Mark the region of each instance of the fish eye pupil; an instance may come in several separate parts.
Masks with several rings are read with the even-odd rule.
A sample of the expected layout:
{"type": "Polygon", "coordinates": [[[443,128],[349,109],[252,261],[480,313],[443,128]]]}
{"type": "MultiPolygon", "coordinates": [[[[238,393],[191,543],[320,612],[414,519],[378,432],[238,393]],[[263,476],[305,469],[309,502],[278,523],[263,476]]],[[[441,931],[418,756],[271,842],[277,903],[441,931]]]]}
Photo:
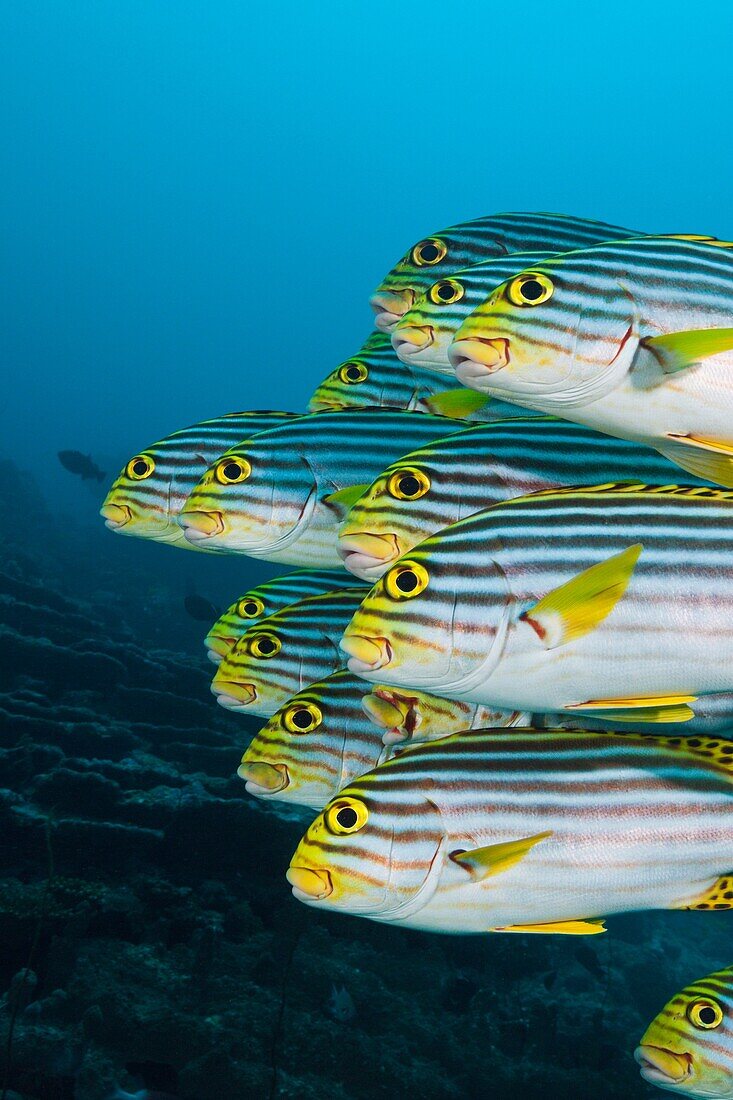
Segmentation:
{"type": "Polygon", "coordinates": [[[407,497],[413,496],[418,493],[420,489],[420,485],[416,477],[411,475],[407,475],[400,479],[399,486],[401,492],[407,497]]]}
{"type": "Polygon", "coordinates": [[[543,285],[536,279],[527,279],[521,286],[521,294],[524,299],[531,302],[535,301],[541,297],[543,293],[543,285]]]}
{"type": "Polygon", "coordinates": [[[435,262],[439,257],[439,250],[434,244],[429,243],[422,246],[420,250],[420,256],[423,261],[427,263],[435,262]]]}
{"type": "Polygon", "coordinates": [[[235,462],[228,462],[225,466],[223,470],[224,477],[232,481],[236,480],[241,474],[241,466],[235,462]]]}
{"type": "Polygon", "coordinates": [[[133,471],[137,476],[142,476],[146,473],[148,468],[147,463],[144,459],[137,459],[133,464],[133,471]]]}
{"type": "Polygon", "coordinates": [[[257,604],[253,601],[247,601],[244,606],[244,611],[247,616],[256,616],[258,609],[257,604]]]}
{"type": "Polygon", "coordinates": [[[404,593],[410,593],[414,591],[418,585],[418,578],[414,571],[407,569],[399,573],[395,581],[396,586],[398,590],[404,593]]]}
{"type": "Polygon", "coordinates": [[[339,825],[345,829],[351,829],[357,824],[358,816],[354,809],[350,807],[343,807],[336,813],[336,819],[339,825]]]}
{"type": "Polygon", "coordinates": [[[355,364],[350,364],[346,369],[346,376],[349,380],[354,382],[359,381],[361,374],[359,368],[355,364]]]}
{"type": "Polygon", "coordinates": [[[716,1019],[716,1014],[714,1009],[710,1006],[702,1006],[699,1011],[699,1019],[704,1024],[713,1024],[716,1019]]]}
{"type": "Polygon", "coordinates": [[[448,302],[454,297],[454,287],[449,283],[441,283],[437,289],[437,295],[443,302],[448,302]]]}
{"type": "Polygon", "coordinates": [[[292,721],[294,725],[300,729],[306,729],[311,725],[312,719],[310,713],[307,709],[303,708],[294,712],[292,716],[292,721]]]}
{"type": "Polygon", "coordinates": [[[259,651],[261,655],[271,655],[275,650],[275,643],[271,638],[260,638],[258,645],[259,651]]]}

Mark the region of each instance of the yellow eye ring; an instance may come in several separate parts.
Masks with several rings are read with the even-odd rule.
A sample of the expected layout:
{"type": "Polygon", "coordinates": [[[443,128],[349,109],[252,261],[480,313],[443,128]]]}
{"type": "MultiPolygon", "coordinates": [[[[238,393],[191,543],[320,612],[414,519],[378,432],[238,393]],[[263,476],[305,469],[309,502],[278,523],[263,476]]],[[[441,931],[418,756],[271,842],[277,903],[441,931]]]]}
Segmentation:
{"type": "Polygon", "coordinates": [[[329,806],[324,813],[324,822],[327,829],[334,835],[349,835],[362,829],[368,820],[368,811],[366,807],[361,801],[347,796],[338,799],[329,806]]]}
{"type": "Polygon", "coordinates": [[[256,618],[262,615],[265,609],[263,601],[257,597],[248,596],[239,600],[236,606],[236,613],[240,618],[247,619],[251,619],[256,618]]]}
{"type": "Polygon", "coordinates": [[[152,474],[155,468],[155,462],[149,455],[141,454],[133,457],[127,464],[126,469],[126,475],[131,479],[137,481],[145,480],[152,474]]]}
{"type": "Polygon", "coordinates": [[[517,306],[536,306],[544,303],[552,296],[554,289],[553,281],[542,273],[534,272],[524,272],[509,283],[507,289],[507,296],[510,302],[517,306]]]}
{"type": "Polygon", "coordinates": [[[453,279],[448,279],[436,283],[431,286],[428,292],[428,296],[431,302],[437,305],[450,305],[454,304],[462,299],[465,293],[465,288],[461,283],[453,279]]]}
{"type": "Polygon", "coordinates": [[[416,562],[406,560],[397,565],[386,574],[385,583],[387,593],[393,600],[405,600],[413,598],[425,590],[429,582],[429,574],[423,566],[416,562]]]}
{"type": "Polygon", "coordinates": [[[261,659],[268,659],[273,657],[280,652],[282,645],[281,641],[274,633],[268,632],[257,633],[250,641],[248,648],[250,654],[256,658],[261,659]]]}
{"type": "Polygon", "coordinates": [[[427,493],[431,486],[430,480],[423,471],[415,467],[406,467],[396,471],[388,478],[387,489],[390,495],[397,500],[410,501],[419,499],[427,493]]]}
{"type": "Polygon", "coordinates": [[[367,367],[361,361],[348,361],[339,368],[337,373],[339,380],[348,385],[355,385],[363,382],[368,378],[369,372],[367,367]]]}
{"type": "Polygon", "coordinates": [[[412,250],[411,257],[414,264],[419,267],[426,266],[433,266],[445,258],[448,252],[448,248],[444,241],[437,238],[428,238],[418,243],[412,250]]]}
{"type": "Polygon", "coordinates": [[[686,1015],[695,1028],[709,1030],[719,1027],[724,1017],[724,1012],[718,1003],[709,999],[702,999],[689,1004],[686,1015]]]}
{"type": "Polygon", "coordinates": [[[247,479],[251,473],[251,466],[247,459],[240,456],[229,456],[219,461],[215,468],[215,477],[220,484],[227,485],[240,483],[247,479]]]}
{"type": "Polygon", "coordinates": [[[289,731],[296,734],[308,734],[321,725],[323,718],[320,708],[312,703],[297,703],[287,708],[283,715],[283,725],[289,731]]]}

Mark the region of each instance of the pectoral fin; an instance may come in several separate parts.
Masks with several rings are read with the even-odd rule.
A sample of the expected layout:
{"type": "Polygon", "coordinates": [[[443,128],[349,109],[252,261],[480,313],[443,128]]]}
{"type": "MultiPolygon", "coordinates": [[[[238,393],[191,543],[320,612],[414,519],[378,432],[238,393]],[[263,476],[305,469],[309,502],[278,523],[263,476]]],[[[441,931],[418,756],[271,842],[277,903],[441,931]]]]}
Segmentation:
{"type": "Polygon", "coordinates": [[[505,871],[523,859],[536,844],[552,835],[551,830],[515,841],[499,843],[467,851],[458,851],[450,853],[450,858],[466,870],[475,881],[480,881],[492,875],[505,871]]]}
{"type": "Polygon", "coordinates": [[[729,443],[689,434],[681,435],[668,433],[667,438],[669,443],[658,448],[664,456],[685,470],[697,476],[728,488],[733,488],[733,446],[729,443]]]}
{"type": "Polygon", "coordinates": [[[369,484],[360,484],[349,486],[332,493],[323,498],[323,502],[339,514],[345,517],[346,514],[350,509],[360,498],[369,487],[369,484]]]}
{"type": "Polygon", "coordinates": [[[488,404],[491,399],[488,395],[468,389],[456,389],[436,394],[422,402],[431,414],[459,419],[464,419],[488,404]]]}
{"type": "Polygon", "coordinates": [[[551,649],[581,637],[593,630],[608,616],[624,593],[643,548],[641,544],[636,544],[621,553],[587,569],[551,592],[521,615],[520,619],[529,623],[547,648],[551,649]]]}
{"type": "Polygon", "coordinates": [[[668,374],[673,374],[696,365],[705,358],[733,349],[733,327],[684,331],[643,338],[641,344],[651,351],[660,364],[663,371],[668,374]]]}
{"type": "Polygon", "coordinates": [[[569,704],[563,709],[568,710],[593,713],[600,712],[597,716],[605,721],[656,723],[685,722],[694,718],[695,714],[688,704],[696,701],[697,697],[693,695],[643,697],[591,700],[576,704],[569,704]]]}
{"type": "Polygon", "coordinates": [[[491,929],[495,932],[512,932],[577,935],[593,935],[605,932],[606,928],[602,920],[597,921],[575,920],[569,921],[530,925],[513,925],[491,929]]]}

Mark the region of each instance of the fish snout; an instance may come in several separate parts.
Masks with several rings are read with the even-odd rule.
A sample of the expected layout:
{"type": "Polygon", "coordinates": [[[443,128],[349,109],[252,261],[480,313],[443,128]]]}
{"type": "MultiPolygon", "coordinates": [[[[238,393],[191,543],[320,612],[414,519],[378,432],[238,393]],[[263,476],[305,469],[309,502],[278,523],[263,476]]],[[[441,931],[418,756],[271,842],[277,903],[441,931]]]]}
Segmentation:
{"type": "Polygon", "coordinates": [[[374,724],[384,729],[383,744],[387,746],[400,743],[406,740],[407,731],[406,727],[411,718],[412,708],[410,701],[384,688],[378,687],[362,699],[362,707],[374,724]]]}
{"type": "Polygon", "coordinates": [[[376,637],[367,637],[362,635],[346,633],[341,642],[341,647],[349,656],[348,667],[350,671],[358,675],[364,672],[374,672],[390,663],[392,659],[392,650],[390,644],[386,638],[376,637]]]}
{"type": "Polygon", "coordinates": [[[411,288],[393,290],[379,290],[373,294],[370,300],[370,304],[375,314],[375,327],[381,331],[390,331],[410,309],[414,303],[415,295],[411,288]]]}
{"type": "Polygon", "coordinates": [[[434,328],[430,325],[419,326],[411,325],[398,325],[392,336],[392,345],[399,359],[407,362],[429,347],[434,343],[434,328]]]}
{"type": "Polygon", "coordinates": [[[218,664],[224,659],[233,647],[236,641],[235,637],[230,637],[215,635],[206,637],[205,644],[207,651],[207,655],[213,663],[218,664]]]}
{"type": "Polygon", "coordinates": [[[502,338],[487,339],[472,337],[454,341],[449,350],[449,359],[458,380],[470,388],[481,390],[483,385],[490,375],[509,365],[509,340],[502,338]]]}
{"type": "Polygon", "coordinates": [[[185,537],[190,543],[197,543],[224,532],[224,524],[221,512],[195,511],[182,511],[178,520],[183,529],[185,537]]]}
{"type": "Polygon", "coordinates": [[[257,796],[270,795],[280,792],[288,786],[290,780],[287,766],[283,764],[274,764],[260,760],[247,760],[246,753],[237,771],[238,776],[246,782],[246,790],[250,793],[257,796]]]}
{"type": "Polygon", "coordinates": [[[100,514],[105,520],[105,525],[112,530],[118,530],[131,521],[132,517],[131,509],[128,506],[109,503],[102,506],[100,510],[100,514]]]}
{"type": "Polygon", "coordinates": [[[361,531],[345,531],[339,538],[338,552],[348,570],[363,579],[373,580],[380,576],[389,563],[400,557],[402,553],[395,533],[382,535],[361,531]]]}
{"type": "Polygon", "coordinates": [[[308,868],[291,864],[286,873],[286,878],[293,888],[294,895],[301,900],[323,900],[332,893],[333,889],[330,873],[324,869],[308,868]]]}
{"type": "Polygon", "coordinates": [[[639,1044],[634,1053],[634,1058],[639,1065],[642,1077],[647,1081],[661,1086],[679,1084],[693,1075],[692,1057],[688,1052],[677,1053],[665,1048],[647,1044],[639,1044]]]}
{"type": "Polygon", "coordinates": [[[242,709],[253,704],[257,698],[257,691],[254,685],[249,683],[231,681],[219,678],[217,673],[211,685],[211,690],[220,705],[226,709],[235,710],[242,709]]]}

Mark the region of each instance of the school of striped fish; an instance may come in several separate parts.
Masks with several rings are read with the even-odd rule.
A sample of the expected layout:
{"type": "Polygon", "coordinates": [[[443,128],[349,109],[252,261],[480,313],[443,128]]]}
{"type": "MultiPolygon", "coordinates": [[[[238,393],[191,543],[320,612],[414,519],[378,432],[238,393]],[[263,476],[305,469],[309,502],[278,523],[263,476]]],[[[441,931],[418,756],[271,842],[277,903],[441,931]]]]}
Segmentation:
{"type": "MultiPolygon", "coordinates": [[[[733,492],[733,244],[705,234],[650,234],[592,220],[544,212],[490,215],[431,233],[412,245],[381,281],[371,298],[375,327],[354,353],[324,375],[304,411],[231,413],[178,430],[132,456],[113,484],[100,511],[111,531],[201,552],[239,554],[296,567],[234,598],[203,640],[216,669],[211,688],[220,706],[266,720],[244,751],[238,771],[250,796],[307,807],[315,814],[286,871],[293,896],[307,905],[432,932],[596,935],[615,913],[656,910],[733,910],[733,492]]],[[[733,972],[727,968],[682,989],[650,1024],[634,1053],[645,1082],[690,1096],[733,1097],[733,972]]]]}

